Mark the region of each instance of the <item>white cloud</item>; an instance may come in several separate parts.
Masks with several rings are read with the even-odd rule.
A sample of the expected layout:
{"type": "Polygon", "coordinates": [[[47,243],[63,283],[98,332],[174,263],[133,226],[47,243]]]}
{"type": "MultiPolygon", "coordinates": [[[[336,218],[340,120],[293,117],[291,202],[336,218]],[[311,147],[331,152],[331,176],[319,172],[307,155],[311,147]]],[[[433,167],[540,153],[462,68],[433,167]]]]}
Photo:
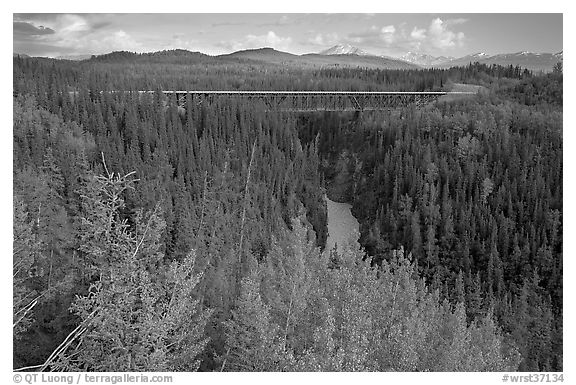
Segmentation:
{"type": "Polygon", "coordinates": [[[461,32],[457,33],[448,29],[448,25],[439,18],[435,18],[431,23],[428,30],[429,39],[429,43],[434,47],[442,50],[456,47],[462,45],[465,38],[464,34],[461,32]]]}
{"type": "Polygon", "coordinates": [[[381,27],[374,25],[363,31],[351,33],[344,40],[344,42],[363,45],[373,47],[388,46],[394,43],[397,38],[396,33],[396,29],[394,25],[389,25],[381,27]]]}
{"type": "Polygon", "coordinates": [[[335,45],[339,43],[339,37],[337,33],[329,33],[325,34],[319,33],[314,36],[308,39],[307,43],[318,46],[324,47],[331,46],[335,45]]]}
{"type": "Polygon", "coordinates": [[[193,51],[197,50],[198,45],[199,41],[195,39],[187,39],[186,34],[180,33],[176,33],[172,35],[172,40],[165,43],[161,43],[160,46],[154,48],[154,50],[162,50],[181,49],[185,49],[193,51]]]}
{"type": "Polygon", "coordinates": [[[57,20],[57,25],[56,27],[59,33],[66,35],[68,34],[82,32],[86,32],[90,30],[90,26],[86,19],[81,16],[77,15],[67,14],[62,14],[57,20]]]}
{"type": "Polygon", "coordinates": [[[395,25],[387,25],[389,26],[382,27],[381,32],[383,34],[394,34],[396,30],[397,29],[393,26],[395,25]]]}
{"type": "Polygon", "coordinates": [[[383,27],[380,32],[380,38],[388,45],[394,42],[396,29],[393,25],[390,25],[383,27]]]}
{"type": "Polygon", "coordinates": [[[149,50],[121,28],[113,28],[106,22],[100,19],[98,15],[84,15],[63,14],[59,15],[40,15],[37,22],[41,22],[54,30],[53,34],[41,36],[30,44],[44,44],[47,48],[46,56],[56,56],[68,54],[99,54],[122,50],[143,52],[149,50]]]}
{"type": "Polygon", "coordinates": [[[266,34],[260,35],[247,35],[242,39],[229,42],[222,42],[218,45],[236,51],[240,50],[267,47],[271,47],[280,50],[285,50],[289,48],[292,42],[292,37],[282,37],[271,31],[270,31],[266,34]]]}
{"type": "Polygon", "coordinates": [[[469,19],[465,18],[457,18],[453,19],[449,19],[445,20],[445,24],[448,25],[454,25],[463,24],[469,21],[469,19]]]}
{"type": "Polygon", "coordinates": [[[469,20],[461,18],[444,21],[439,18],[434,18],[427,27],[414,26],[411,31],[405,22],[395,25],[385,25],[380,27],[373,25],[361,31],[354,32],[349,34],[342,39],[343,42],[359,46],[361,48],[385,54],[400,55],[409,51],[427,52],[433,54],[444,54],[454,48],[463,46],[465,42],[465,36],[463,32],[455,31],[453,27],[462,24],[469,20]]]}
{"type": "Polygon", "coordinates": [[[424,29],[420,29],[416,27],[415,26],[410,35],[411,38],[418,41],[421,41],[426,39],[426,30],[424,29]]]}
{"type": "Polygon", "coordinates": [[[285,24],[289,23],[290,19],[287,15],[282,15],[279,20],[278,23],[281,24],[285,24]]]}
{"type": "Polygon", "coordinates": [[[58,33],[58,45],[64,48],[73,49],[80,53],[104,53],[114,51],[123,51],[121,50],[142,52],[148,50],[143,45],[123,30],[118,30],[114,31],[100,31],[92,33],[74,33],[66,32],[58,33]]]}

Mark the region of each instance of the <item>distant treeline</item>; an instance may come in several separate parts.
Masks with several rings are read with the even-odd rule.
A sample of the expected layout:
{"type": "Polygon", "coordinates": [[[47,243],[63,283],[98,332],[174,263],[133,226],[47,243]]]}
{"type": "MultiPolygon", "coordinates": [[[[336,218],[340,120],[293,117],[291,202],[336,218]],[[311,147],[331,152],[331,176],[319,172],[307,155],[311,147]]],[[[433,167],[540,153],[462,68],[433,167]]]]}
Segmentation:
{"type": "Polygon", "coordinates": [[[508,85],[510,80],[525,80],[543,77],[534,75],[528,70],[512,66],[489,65],[476,63],[467,66],[448,69],[390,70],[335,67],[312,69],[289,67],[232,57],[212,57],[199,53],[177,50],[147,54],[138,54],[127,52],[116,52],[80,62],[37,58],[14,57],[14,92],[37,89],[39,85],[45,90],[64,91],[88,89],[93,91],[102,90],[205,90],[280,90],[411,91],[441,90],[450,82],[472,82],[483,85],[499,83],[508,85]]]}

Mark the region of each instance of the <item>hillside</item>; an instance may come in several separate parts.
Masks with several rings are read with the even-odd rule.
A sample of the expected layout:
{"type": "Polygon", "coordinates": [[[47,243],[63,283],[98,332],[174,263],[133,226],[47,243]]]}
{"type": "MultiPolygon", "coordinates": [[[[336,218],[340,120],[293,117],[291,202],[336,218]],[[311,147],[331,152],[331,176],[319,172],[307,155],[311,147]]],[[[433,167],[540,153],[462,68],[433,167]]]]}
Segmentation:
{"type": "Polygon", "coordinates": [[[271,48],[260,48],[258,49],[254,49],[238,51],[228,54],[216,56],[217,59],[236,59],[263,62],[271,64],[284,64],[282,65],[296,64],[300,64],[299,56],[285,52],[275,50],[271,48]]]}
{"type": "Polygon", "coordinates": [[[271,64],[275,64],[302,67],[336,67],[382,69],[410,69],[419,68],[416,65],[399,60],[374,56],[354,54],[340,54],[336,53],[318,54],[312,54],[296,55],[289,53],[275,50],[271,48],[256,49],[239,51],[229,54],[217,56],[217,58],[224,59],[239,59],[271,64]]]}
{"type": "Polygon", "coordinates": [[[199,52],[193,52],[186,50],[177,49],[175,50],[169,50],[144,53],[138,53],[126,51],[117,51],[106,54],[89,57],[88,61],[102,63],[125,63],[129,62],[138,63],[167,63],[176,64],[189,63],[208,62],[214,59],[210,56],[199,52]]]}
{"type": "Polygon", "coordinates": [[[366,56],[346,54],[334,55],[307,54],[301,56],[309,62],[321,66],[348,67],[356,67],[374,69],[416,69],[420,67],[417,65],[400,60],[389,58],[374,56],[366,56]]]}

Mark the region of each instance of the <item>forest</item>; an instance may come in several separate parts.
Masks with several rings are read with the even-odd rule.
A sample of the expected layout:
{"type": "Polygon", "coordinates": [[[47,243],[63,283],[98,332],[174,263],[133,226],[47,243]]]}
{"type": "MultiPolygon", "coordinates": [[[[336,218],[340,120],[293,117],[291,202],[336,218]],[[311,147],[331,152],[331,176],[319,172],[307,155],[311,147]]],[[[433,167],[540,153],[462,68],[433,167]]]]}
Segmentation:
{"type": "Polygon", "coordinates": [[[229,59],[214,59],[191,52],[169,51],[144,55],[118,52],[82,61],[14,57],[13,69],[13,369],[67,371],[563,371],[562,67],[539,75],[518,67],[475,64],[443,70],[385,70],[342,68],[290,68],[229,59]],[[442,91],[454,83],[477,84],[484,90],[475,97],[359,114],[338,112],[298,113],[271,111],[261,104],[226,97],[213,104],[187,105],[184,111],[160,93],[105,92],[166,89],[442,91]],[[360,247],[349,245],[343,253],[326,249],[326,196],[351,203],[360,224],[360,247]]]}

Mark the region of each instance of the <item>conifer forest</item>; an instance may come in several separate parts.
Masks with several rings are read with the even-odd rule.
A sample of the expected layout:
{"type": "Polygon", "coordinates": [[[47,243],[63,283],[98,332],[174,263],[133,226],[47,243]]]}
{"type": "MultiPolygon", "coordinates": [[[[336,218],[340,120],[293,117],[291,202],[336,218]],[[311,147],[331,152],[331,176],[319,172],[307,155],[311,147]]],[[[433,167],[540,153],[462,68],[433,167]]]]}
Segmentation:
{"type": "Polygon", "coordinates": [[[117,52],[80,61],[14,56],[13,68],[13,367],[42,371],[502,371],[563,371],[563,160],[563,77],[561,64],[548,74],[511,66],[475,63],[447,69],[386,69],[285,66],[232,58],[214,58],[186,51],[175,50],[144,54],[117,52]],[[302,113],[270,110],[264,103],[224,96],[209,104],[188,103],[184,108],[161,90],[442,91],[454,85],[478,85],[477,95],[379,111],[302,113]],[[327,210],[325,197],[350,204],[359,224],[359,241],[338,249],[327,249],[327,210]]]}

